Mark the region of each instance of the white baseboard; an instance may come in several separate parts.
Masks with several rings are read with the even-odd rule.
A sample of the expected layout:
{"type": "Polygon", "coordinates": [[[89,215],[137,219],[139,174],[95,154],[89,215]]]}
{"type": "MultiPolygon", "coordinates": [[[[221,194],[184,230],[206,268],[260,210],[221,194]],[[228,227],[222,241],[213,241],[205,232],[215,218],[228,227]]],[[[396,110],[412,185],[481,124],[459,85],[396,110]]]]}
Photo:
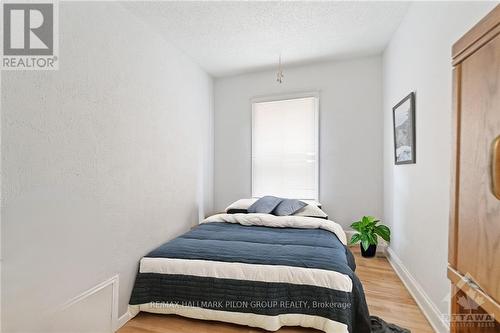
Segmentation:
{"type": "Polygon", "coordinates": [[[109,333],[116,332],[118,325],[118,308],[119,286],[119,277],[120,276],[116,275],[85,291],[75,297],[71,299],[67,302],[61,307],[61,311],[67,310],[89,299],[93,296],[98,294],[100,291],[109,290],[108,288],[111,287],[111,311],[110,315],[111,319],[110,326],[113,331],[109,333]]]}
{"type": "Polygon", "coordinates": [[[117,325],[115,331],[119,330],[122,327],[131,319],[132,319],[133,316],[127,311],[125,314],[119,317],[117,325]]]}
{"type": "Polygon", "coordinates": [[[416,280],[407,269],[399,258],[389,246],[386,251],[388,260],[392,267],[416,302],[436,333],[449,333],[449,325],[443,320],[442,315],[436,306],[431,300],[427,294],[416,280]]]}
{"type": "Polygon", "coordinates": [[[110,286],[112,287],[111,312],[111,322],[112,332],[116,332],[118,330],[123,326],[133,317],[128,310],[124,315],[118,317],[118,306],[119,276],[115,275],[109,279],[100,283],[97,285],[87,290],[75,297],[70,300],[63,305],[61,310],[67,309],[87,299],[101,291],[110,286]]]}

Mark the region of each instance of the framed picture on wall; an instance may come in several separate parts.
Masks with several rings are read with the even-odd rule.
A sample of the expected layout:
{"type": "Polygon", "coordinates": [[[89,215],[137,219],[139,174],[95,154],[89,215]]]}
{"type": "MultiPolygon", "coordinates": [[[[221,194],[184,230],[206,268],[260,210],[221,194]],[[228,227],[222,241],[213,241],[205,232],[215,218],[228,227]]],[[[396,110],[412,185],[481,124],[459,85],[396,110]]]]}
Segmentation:
{"type": "Polygon", "coordinates": [[[415,116],[415,93],[412,92],[400,101],[397,105],[393,107],[393,122],[394,144],[395,165],[406,164],[412,164],[416,163],[416,151],[415,116]]]}

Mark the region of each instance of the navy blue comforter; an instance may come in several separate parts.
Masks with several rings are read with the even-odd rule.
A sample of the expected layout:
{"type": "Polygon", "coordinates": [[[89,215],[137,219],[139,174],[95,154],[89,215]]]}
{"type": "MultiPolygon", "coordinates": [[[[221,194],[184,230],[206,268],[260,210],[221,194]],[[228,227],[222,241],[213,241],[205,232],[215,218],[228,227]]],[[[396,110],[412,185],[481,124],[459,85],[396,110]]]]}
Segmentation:
{"type": "Polygon", "coordinates": [[[279,265],[332,270],[349,276],[353,282],[353,292],[345,292],[316,286],[256,281],[247,281],[180,275],[148,273],[138,273],[130,301],[131,305],[153,302],[195,302],[204,301],[208,308],[219,300],[275,301],[284,300],[296,306],[286,307],[280,306],[281,302],[272,307],[245,308],[234,306],[215,309],[227,311],[249,312],[267,315],[275,315],[283,313],[297,313],[321,316],[346,324],[350,332],[359,333],[370,333],[370,320],[362,286],[354,272],[355,268],[354,260],[350,252],[333,233],[320,229],[277,228],[257,226],[246,226],[222,222],[203,224],[183,235],[166,243],[149,253],[146,257],[210,260],[224,262],[236,262],[252,264],[279,265]],[[311,304],[348,304],[343,307],[330,306],[322,307],[315,307],[311,304]]]}

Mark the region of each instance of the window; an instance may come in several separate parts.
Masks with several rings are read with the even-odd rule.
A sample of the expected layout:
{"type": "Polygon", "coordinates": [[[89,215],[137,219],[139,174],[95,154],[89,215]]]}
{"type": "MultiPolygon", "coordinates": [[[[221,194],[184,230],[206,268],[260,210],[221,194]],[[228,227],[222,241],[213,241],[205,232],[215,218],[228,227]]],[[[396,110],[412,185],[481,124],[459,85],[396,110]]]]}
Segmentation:
{"type": "Polygon", "coordinates": [[[267,195],[272,195],[291,198],[318,200],[318,180],[319,176],[318,149],[318,123],[319,118],[318,111],[318,97],[311,94],[305,97],[260,101],[254,101],[252,105],[252,197],[260,197],[267,195]]]}

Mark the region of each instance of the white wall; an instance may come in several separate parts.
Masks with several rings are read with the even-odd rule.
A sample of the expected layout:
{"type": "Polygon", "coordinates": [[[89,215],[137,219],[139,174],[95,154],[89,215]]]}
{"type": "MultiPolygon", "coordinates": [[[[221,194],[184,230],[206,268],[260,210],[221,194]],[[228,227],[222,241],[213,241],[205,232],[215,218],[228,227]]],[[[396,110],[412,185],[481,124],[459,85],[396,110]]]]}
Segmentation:
{"type": "Polygon", "coordinates": [[[223,210],[231,201],[251,196],[251,106],[250,99],[254,97],[316,91],[320,92],[320,200],[330,217],[345,226],[364,215],[369,214],[380,216],[382,212],[382,164],[381,57],[370,57],[350,61],[323,63],[314,65],[284,69],[284,83],[280,85],[276,81],[276,72],[269,71],[247,74],[215,80],[215,210],[223,210]]]}
{"type": "Polygon", "coordinates": [[[495,2],[432,2],[417,2],[412,4],[407,14],[385,52],[383,59],[383,69],[384,95],[383,99],[384,129],[384,218],[392,227],[393,233],[391,247],[410,273],[428,296],[438,312],[446,314],[448,310],[449,283],[446,277],[448,228],[451,144],[451,45],[491,9],[495,6],[495,2]],[[416,91],[417,164],[395,166],[393,152],[392,107],[411,91],[416,91]]]}
{"type": "MultiPolygon", "coordinates": [[[[120,277],[119,314],[125,313],[140,257],[164,242],[185,231],[211,208],[212,180],[212,79],[194,63],[168,44],[154,31],[119,4],[110,2],[78,3],[60,2],[60,69],[56,71],[6,72],[2,73],[2,241],[2,320],[3,332],[18,332],[43,331],[47,323],[43,319],[65,302],[117,273],[120,277]]],[[[83,311],[81,320],[92,320],[83,311]]]]}

